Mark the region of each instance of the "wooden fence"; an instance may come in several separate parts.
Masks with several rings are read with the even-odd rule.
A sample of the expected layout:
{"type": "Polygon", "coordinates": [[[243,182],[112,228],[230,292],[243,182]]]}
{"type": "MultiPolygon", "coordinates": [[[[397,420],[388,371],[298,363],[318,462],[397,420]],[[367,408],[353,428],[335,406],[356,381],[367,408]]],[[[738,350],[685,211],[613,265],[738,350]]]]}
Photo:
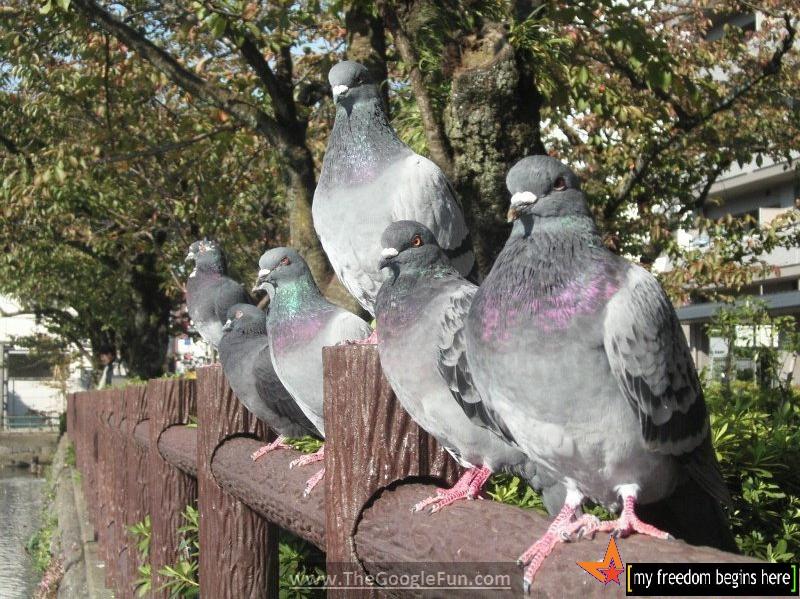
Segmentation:
{"type": "MultiPolygon", "coordinates": [[[[249,455],[270,438],[270,431],[236,401],[218,364],[200,369],[197,380],[163,379],[119,390],[77,393],[68,398],[67,424],[90,513],[107,570],[107,583],[122,598],[133,597],[138,555],[127,527],[150,515],[152,523],[150,562],[155,577],[152,596],[167,597],[157,570],[177,561],[182,509],[196,499],[200,516],[200,546],[199,577],[202,597],[213,599],[278,597],[278,529],[282,527],[325,551],[329,582],[344,587],[360,586],[371,575],[385,587],[414,583],[426,586],[451,585],[479,573],[510,577],[510,589],[477,590],[471,596],[521,595],[522,571],[514,560],[550,523],[545,515],[491,501],[461,502],[436,514],[410,512],[410,506],[436,490],[430,482],[453,483],[458,473],[457,465],[402,411],[381,371],[375,346],[344,346],[324,349],[326,441],[324,484],[303,498],[304,483],[316,470],[316,465],[289,470],[288,464],[300,454],[294,450],[274,451],[253,464],[249,455]],[[188,426],[190,414],[197,417],[198,426],[188,426]],[[409,578],[423,572],[429,579],[409,578]]],[[[594,539],[560,546],[546,562],[533,584],[535,596],[624,595],[624,587],[606,588],[576,566],[576,561],[601,560],[609,540],[606,534],[594,539]]],[[[725,562],[754,561],[743,557],[673,541],[660,541],[635,535],[619,543],[623,561],[668,562],[702,561],[725,562]]],[[[328,597],[361,597],[408,594],[402,590],[329,588],[328,597]]]]}

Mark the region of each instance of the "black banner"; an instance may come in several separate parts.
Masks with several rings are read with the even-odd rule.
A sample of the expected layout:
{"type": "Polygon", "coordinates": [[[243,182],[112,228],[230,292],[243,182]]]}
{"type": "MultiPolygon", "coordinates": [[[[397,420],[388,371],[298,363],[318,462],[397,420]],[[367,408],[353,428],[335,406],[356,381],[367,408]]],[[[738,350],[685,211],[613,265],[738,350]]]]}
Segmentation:
{"type": "Polygon", "coordinates": [[[717,596],[721,595],[742,596],[798,596],[798,564],[755,563],[629,563],[626,566],[626,595],[633,596],[674,595],[679,596],[717,596]]]}

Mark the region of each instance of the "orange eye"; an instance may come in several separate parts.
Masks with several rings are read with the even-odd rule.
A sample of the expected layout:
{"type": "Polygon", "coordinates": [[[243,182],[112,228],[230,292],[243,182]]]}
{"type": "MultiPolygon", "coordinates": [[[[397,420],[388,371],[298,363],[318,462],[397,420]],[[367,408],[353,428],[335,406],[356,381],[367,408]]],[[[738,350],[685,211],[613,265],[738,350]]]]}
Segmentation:
{"type": "Polygon", "coordinates": [[[281,265],[288,265],[290,264],[290,260],[288,256],[286,256],[282,258],[280,262],[281,265]]]}
{"type": "Polygon", "coordinates": [[[242,318],[243,316],[243,311],[239,310],[237,310],[235,314],[235,318],[238,319],[242,318]]]}
{"type": "Polygon", "coordinates": [[[566,189],[567,185],[565,180],[563,177],[559,177],[555,180],[554,185],[554,189],[557,191],[562,191],[566,189]]]}
{"type": "Polygon", "coordinates": [[[420,235],[419,236],[418,234],[413,237],[411,241],[411,245],[414,247],[419,247],[423,245],[423,241],[420,235]]]}

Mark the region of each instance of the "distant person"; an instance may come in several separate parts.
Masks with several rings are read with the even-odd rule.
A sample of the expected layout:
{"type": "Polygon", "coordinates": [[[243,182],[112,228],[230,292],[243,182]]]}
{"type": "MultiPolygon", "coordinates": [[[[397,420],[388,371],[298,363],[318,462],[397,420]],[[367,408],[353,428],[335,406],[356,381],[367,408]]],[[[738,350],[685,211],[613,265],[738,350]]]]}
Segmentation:
{"type": "Polygon", "coordinates": [[[95,389],[100,390],[105,388],[111,386],[113,378],[113,369],[115,357],[115,352],[110,346],[102,346],[99,351],[99,358],[103,368],[101,375],[95,389]]]}

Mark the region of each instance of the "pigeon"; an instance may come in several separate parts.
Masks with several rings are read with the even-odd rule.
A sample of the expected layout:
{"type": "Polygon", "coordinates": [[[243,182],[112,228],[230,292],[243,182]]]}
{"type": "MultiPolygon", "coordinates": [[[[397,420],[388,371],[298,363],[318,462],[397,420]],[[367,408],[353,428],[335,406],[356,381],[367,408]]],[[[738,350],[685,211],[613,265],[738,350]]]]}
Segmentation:
{"type": "MultiPolygon", "coordinates": [[[[323,375],[322,348],[348,341],[366,338],[371,332],[370,326],[359,317],[329,302],[320,292],[305,261],[298,252],[291,248],[279,247],[266,251],[259,260],[259,272],[255,290],[266,291],[271,296],[266,322],[272,363],[281,382],[314,427],[320,437],[324,439],[323,402],[323,375]]],[[[324,445],[317,453],[298,459],[292,464],[298,466],[324,460],[324,445]]],[[[324,475],[324,467],[306,485],[305,494],[308,495],[324,475]]]]}
{"type": "Polygon", "coordinates": [[[279,435],[277,439],[253,453],[252,457],[254,461],[272,450],[292,447],[284,443],[287,437],[299,437],[316,434],[316,430],[300,409],[281,383],[272,365],[270,354],[265,312],[254,305],[246,304],[235,304],[228,310],[227,321],[223,327],[223,335],[218,346],[219,358],[228,381],[235,395],[248,410],[264,422],[279,435]]]}
{"type": "Polygon", "coordinates": [[[558,160],[547,156],[530,156],[519,161],[507,174],[507,186],[512,196],[508,219],[514,222],[510,237],[472,302],[465,327],[467,361],[475,385],[489,411],[497,414],[507,426],[510,437],[536,464],[566,486],[565,504],[544,536],[519,558],[527,565],[524,578],[528,589],[543,561],[561,539],[570,538],[576,525],[588,532],[602,531],[624,536],[634,532],[669,539],[669,533],[639,519],[635,507],[663,500],[683,488],[694,487],[696,502],[686,503],[687,517],[706,524],[695,541],[728,549],[736,548],[720,503],[731,502],[711,445],[709,419],[698,377],[673,306],[655,278],[646,270],[612,253],[603,244],[575,174],[558,160]],[[576,510],[587,498],[621,514],[617,520],[601,523],[591,516],[576,517],[576,510]]]}
{"type": "Polygon", "coordinates": [[[365,67],[353,61],[343,61],[332,67],[328,76],[336,106],[336,117],[329,140],[312,206],[313,223],[323,247],[339,279],[365,310],[374,316],[374,302],[382,281],[378,268],[381,234],[392,221],[408,219],[420,222],[432,231],[460,273],[475,278],[477,273],[471,240],[460,204],[447,178],[432,161],[415,153],[400,140],[388,121],[379,91],[365,67]]]}
{"type": "MultiPolygon", "coordinates": [[[[505,471],[519,476],[541,488],[534,465],[524,453],[510,444],[505,435],[505,426],[496,416],[488,413],[472,383],[466,362],[463,332],[464,322],[478,286],[469,282],[454,268],[428,228],[414,221],[396,221],[383,232],[380,266],[385,278],[376,298],[376,320],[381,331],[378,347],[383,370],[402,406],[419,425],[436,439],[466,471],[452,489],[439,489],[436,495],[419,502],[413,509],[419,511],[429,506],[434,513],[460,499],[475,499],[492,472],[505,471]]],[[[552,484],[544,489],[545,504],[552,511],[557,511],[564,499],[564,486],[552,484]]]]}
{"type": "Polygon", "coordinates": [[[240,303],[253,303],[243,286],[226,276],[227,270],[227,261],[223,250],[216,241],[205,239],[192,243],[186,257],[186,262],[195,261],[195,267],[188,277],[186,288],[186,298],[189,315],[195,327],[206,342],[216,348],[222,336],[222,328],[227,319],[227,311],[230,306],[240,303]]]}

